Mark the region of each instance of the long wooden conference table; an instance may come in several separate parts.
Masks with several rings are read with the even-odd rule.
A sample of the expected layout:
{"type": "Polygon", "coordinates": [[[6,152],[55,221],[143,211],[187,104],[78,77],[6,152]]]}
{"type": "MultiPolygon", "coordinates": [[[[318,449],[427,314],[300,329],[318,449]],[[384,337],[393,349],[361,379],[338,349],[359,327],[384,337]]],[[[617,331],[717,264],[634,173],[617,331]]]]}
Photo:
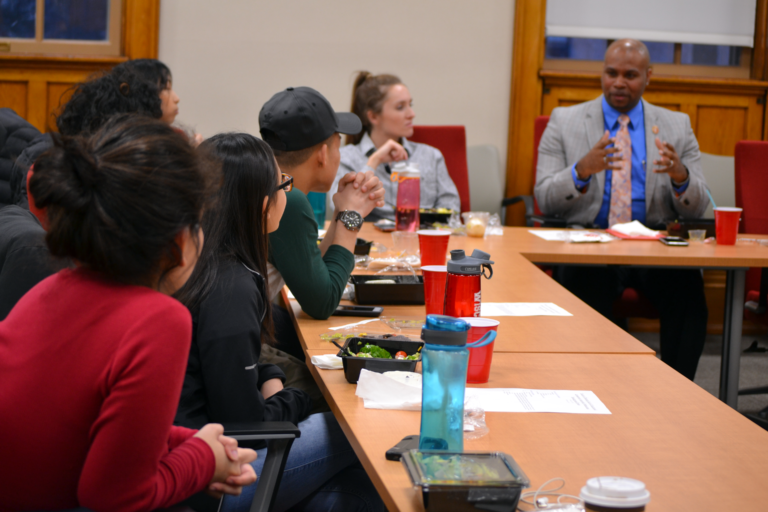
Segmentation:
{"type": "MultiPolygon", "coordinates": [[[[763,481],[768,472],[768,433],[658,360],[654,352],[577,299],[531,263],[617,264],[738,269],[736,273],[751,266],[768,266],[768,247],[753,243],[740,243],[731,247],[702,244],[681,248],[664,246],[656,242],[618,241],[602,244],[580,245],[540,240],[523,228],[505,228],[504,236],[482,238],[452,237],[448,249],[486,250],[495,262],[493,279],[482,281],[484,302],[553,302],[574,315],[570,317],[500,317],[490,379],[483,387],[592,390],[605,404],[612,415],[520,413],[486,413],[489,435],[464,443],[467,451],[502,451],[513,456],[530,478],[534,489],[555,476],[565,479],[564,492],[577,495],[589,477],[615,475],[643,480],[652,494],[647,510],[765,510],[768,502],[768,488],[763,481]]],[[[390,510],[423,510],[420,491],[413,488],[401,464],[385,460],[384,453],[406,435],[419,433],[419,412],[365,409],[341,370],[319,370],[310,364],[310,369],[357,454],[390,510]]],[[[312,320],[291,300],[294,322],[308,357],[336,352],[336,348],[319,336],[330,328],[355,321],[347,317],[333,317],[326,321],[312,320]]],[[[384,306],[384,315],[395,317],[424,317],[424,306],[384,306]]],[[[391,247],[391,238],[366,225],[360,235],[391,247]]]]}

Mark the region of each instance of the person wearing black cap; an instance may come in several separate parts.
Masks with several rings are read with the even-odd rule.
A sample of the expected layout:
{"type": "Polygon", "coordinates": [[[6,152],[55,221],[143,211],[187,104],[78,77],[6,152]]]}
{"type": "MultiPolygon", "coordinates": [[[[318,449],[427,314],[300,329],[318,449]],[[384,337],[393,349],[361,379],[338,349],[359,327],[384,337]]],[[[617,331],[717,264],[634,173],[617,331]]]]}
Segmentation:
{"type": "MultiPolygon", "coordinates": [[[[328,192],[333,184],[340,161],[340,134],[354,134],[362,131],[362,123],[354,113],[336,113],[326,98],[310,87],[287,88],[276,94],[263,106],[259,115],[261,137],[272,147],[281,171],[293,176],[295,186],[287,195],[287,204],[279,229],[270,235],[269,282],[270,298],[275,298],[285,282],[307,314],[318,319],[327,319],[338,306],[348,278],[354,267],[353,249],[364,217],[375,207],[383,205],[383,188],[373,173],[351,173],[340,180],[338,188],[333,195],[334,212],[333,219],[321,245],[317,245],[317,228],[312,208],[306,196],[307,191],[328,192]]],[[[304,355],[294,333],[292,342],[282,335],[280,315],[285,312],[276,308],[275,319],[279,349],[304,360],[304,355]]]]}

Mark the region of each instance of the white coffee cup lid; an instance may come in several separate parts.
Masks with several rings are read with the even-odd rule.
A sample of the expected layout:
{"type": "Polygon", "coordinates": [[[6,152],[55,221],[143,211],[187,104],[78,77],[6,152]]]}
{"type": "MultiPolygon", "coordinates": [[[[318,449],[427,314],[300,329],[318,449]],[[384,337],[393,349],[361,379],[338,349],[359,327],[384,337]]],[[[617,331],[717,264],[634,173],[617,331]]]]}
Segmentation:
{"type": "Polygon", "coordinates": [[[582,488],[580,496],[585,502],[601,506],[617,508],[629,508],[643,506],[650,502],[650,493],[646,488],[644,483],[638,480],[622,477],[603,476],[589,479],[586,485],[582,488]]]}
{"type": "Polygon", "coordinates": [[[460,319],[465,321],[473,327],[492,327],[497,326],[501,323],[498,321],[493,319],[477,317],[461,317],[460,319]]]}
{"type": "Polygon", "coordinates": [[[451,231],[445,230],[419,230],[418,229],[417,234],[421,235],[436,236],[449,236],[451,235],[451,231]]]}

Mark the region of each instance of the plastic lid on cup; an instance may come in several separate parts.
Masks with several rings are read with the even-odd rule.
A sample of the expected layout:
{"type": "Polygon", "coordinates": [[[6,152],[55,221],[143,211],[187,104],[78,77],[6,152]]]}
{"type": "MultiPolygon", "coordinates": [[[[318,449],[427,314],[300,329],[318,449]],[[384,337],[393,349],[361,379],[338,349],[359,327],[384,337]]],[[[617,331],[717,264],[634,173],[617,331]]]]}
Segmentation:
{"type": "Polygon", "coordinates": [[[646,505],[650,500],[650,493],[646,488],[644,483],[638,480],[622,477],[603,476],[589,479],[586,485],[581,490],[580,496],[586,503],[619,509],[624,508],[633,508],[646,505]]]}

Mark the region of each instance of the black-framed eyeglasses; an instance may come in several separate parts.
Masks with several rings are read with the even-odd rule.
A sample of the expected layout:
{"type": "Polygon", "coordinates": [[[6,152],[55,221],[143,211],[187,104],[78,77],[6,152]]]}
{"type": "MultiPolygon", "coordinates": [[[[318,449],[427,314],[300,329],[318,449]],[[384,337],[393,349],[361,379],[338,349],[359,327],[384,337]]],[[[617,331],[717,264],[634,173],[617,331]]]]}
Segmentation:
{"type": "Polygon", "coordinates": [[[290,192],[293,187],[293,182],[294,178],[292,176],[285,173],[281,173],[282,177],[282,182],[277,186],[278,190],[282,189],[286,192],[290,192]]]}

